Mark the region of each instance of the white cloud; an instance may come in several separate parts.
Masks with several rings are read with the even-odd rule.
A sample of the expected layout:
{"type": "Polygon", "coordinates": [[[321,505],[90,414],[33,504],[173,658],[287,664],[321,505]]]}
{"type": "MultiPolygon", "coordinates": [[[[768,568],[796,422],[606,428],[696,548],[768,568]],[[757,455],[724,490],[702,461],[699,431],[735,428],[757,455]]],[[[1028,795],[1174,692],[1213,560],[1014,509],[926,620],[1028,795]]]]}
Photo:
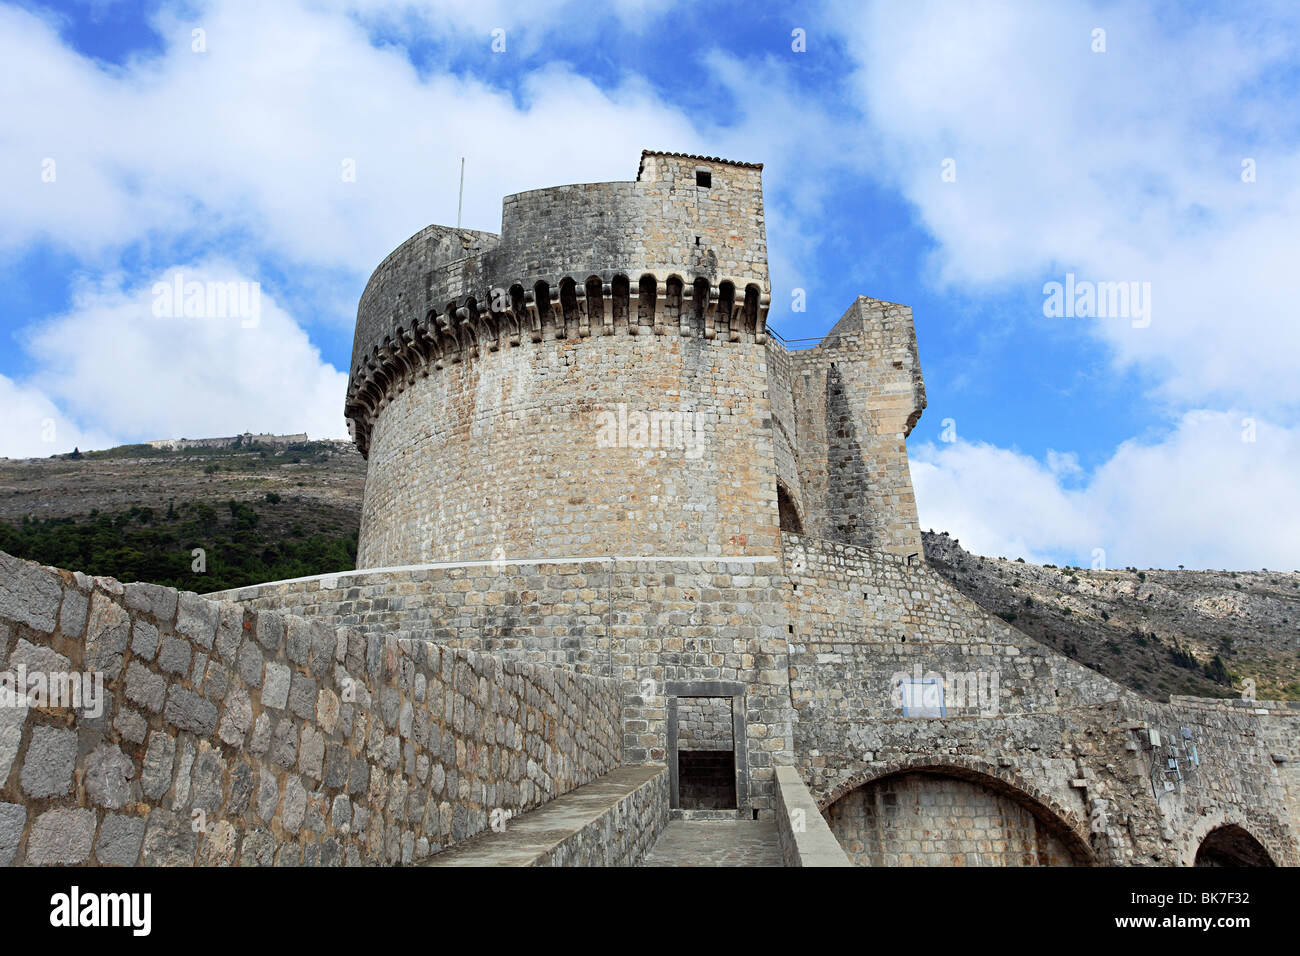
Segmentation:
{"type": "Polygon", "coordinates": [[[1150,328],[1134,328],[1130,321],[1066,320],[1107,343],[1119,365],[1136,364],[1158,380],[1155,396],[1178,407],[1243,404],[1280,413],[1300,406],[1300,324],[1294,320],[1300,296],[1300,229],[1300,132],[1286,84],[1274,81],[1300,58],[1297,12],[1282,5],[1225,11],[1236,22],[1104,4],[835,4],[826,24],[840,31],[859,67],[855,79],[860,105],[870,122],[873,163],[913,204],[938,243],[934,263],[940,281],[967,289],[1000,291],[1016,285],[1036,296],[1044,282],[1074,271],[1082,280],[1151,282],[1153,310],[1150,328]],[[1242,183],[1240,162],[1249,156],[1258,163],[1258,182],[1242,183]],[[1092,29],[1106,28],[1107,52],[1091,52],[1092,29]],[[940,163],[951,156],[956,162],[957,182],[943,182],[940,163]]]}
{"type": "Polygon", "coordinates": [[[41,236],[86,258],[112,257],[126,244],[144,239],[157,245],[239,233],[245,252],[270,256],[283,268],[295,263],[346,270],[364,276],[400,241],[431,222],[455,223],[460,156],[467,157],[464,223],[494,232],[499,226],[502,194],[556,183],[634,178],[641,146],[702,150],[705,144],[684,116],[665,107],[635,78],[605,91],[559,64],[527,75],[520,101],[478,80],[437,71],[421,77],[400,45],[373,46],[362,24],[314,4],[213,3],[192,22],[165,10],[157,20],[166,48],[157,58],[133,59],[121,68],[98,65],[64,46],[50,24],[28,12],[0,6],[0,87],[6,90],[5,136],[0,140],[0,179],[22,186],[0,192],[0,248],[14,249],[41,236]],[[197,24],[205,31],[206,53],[191,52],[190,30],[197,24]],[[54,160],[55,182],[41,182],[43,160],[54,160]],[[355,161],[356,182],[344,182],[344,161],[355,161]]]}
{"type": "Polygon", "coordinates": [[[0,456],[11,458],[38,458],[72,451],[76,448],[85,449],[108,447],[119,443],[108,433],[100,431],[86,431],[80,428],[40,390],[19,384],[0,374],[0,407],[4,413],[0,418],[0,456]]]}
{"type": "Polygon", "coordinates": [[[79,291],[68,313],[29,328],[27,345],[35,371],[20,387],[6,381],[13,394],[0,396],[3,408],[13,399],[22,412],[0,437],[5,455],[47,455],[79,444],[83,449],[122,442],[177,437],[214,437],[247,431],[285,433],[305,431],[313,438],[346,438],[343,405],[347,375],[324,361],[299,324],[263,292],[255,318],[223,317],[156,316],[155,282],[170,286],[179,272],[185,283],[249,282],[240,272],[220,263],[199,263],[165,271],[136,286],[123,289],[114,283],[79,291]],[[55,449],[28,439],[33,423],[49,416],[66,423],[67,435],[55,449]]]}
{"type": "MultiPolygon", "coordinates": [[[[1125,441],[1110,459],[1079,484],[1073,469],[1054,469],[1016,451],[979,443],[921,444],[911,448],[911,467],[922,528],[950,531],[971,552],[1040,562],[1060,560],[1089,567],[1095,547],[1104,549],[1108,566],[1167,567],[1171,566],[1300,569],[1300,431],[1236,412],[1195,411],[1186,413],[1160,441],[1125,441]]],[[[1063,458],[1051,452],[1048,460],[1058,466],[1063,458]]]]}

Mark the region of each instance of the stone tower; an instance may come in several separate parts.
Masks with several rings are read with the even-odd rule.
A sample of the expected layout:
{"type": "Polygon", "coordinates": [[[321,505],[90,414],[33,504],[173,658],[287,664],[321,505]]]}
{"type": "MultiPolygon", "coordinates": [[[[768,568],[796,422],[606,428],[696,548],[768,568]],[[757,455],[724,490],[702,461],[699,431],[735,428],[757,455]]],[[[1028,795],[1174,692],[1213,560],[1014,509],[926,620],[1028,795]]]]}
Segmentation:
{"type": "Polygon", "coordinates": [[[765,329],[770,295],[760,165],[646,151],[635,181],[554,187],[505,197],[500,235],[430,226],[402,244],[376,269],[360,301],[346,411],[358,447],[369,460],[358,568],[450,561],[610,555],[774,555],[783,512],[790,530],[806,524],[831,537],[913,554],[921,551],[902,441],[925,405],[909,309],[863,299],[851,308],[824,345],[793,358],[765,329]]]}

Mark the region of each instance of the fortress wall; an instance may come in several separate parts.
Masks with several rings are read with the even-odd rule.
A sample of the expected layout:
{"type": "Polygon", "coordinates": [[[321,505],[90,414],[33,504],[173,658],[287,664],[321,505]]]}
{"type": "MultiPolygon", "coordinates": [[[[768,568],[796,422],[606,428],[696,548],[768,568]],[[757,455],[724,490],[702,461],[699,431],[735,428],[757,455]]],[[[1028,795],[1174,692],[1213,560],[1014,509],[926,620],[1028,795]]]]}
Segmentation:
{"type": "Polygon", "coordinates": [[[1267,750],[1275,766],[1290,816],[1292,831],[1300,836],[1300,701],[1272,702],[1268,714],[1259,721],[1261,748],[1267,750]]]}
{"type": "Polygon", "coordinates": [[[524,557],[541,554],[760,555],[776,553],[778,521],[764,350],[756,344],[676,335],[620,335],[548,340],[486,354],[419,377],[379,414],[372,434],[358,550],[359,568],[445,561],[524,557]]]}
{"type": "Polygon", "coordinates": [[[1212,827],[1237,823],[1263,844],[1277,864],[1300,865],[1300,828],[1297,824],[1295,780],[1285,764],[1275,764],[1274,755],[1294,754],[1300,735],[1300,708],[1292,702],[1221,700],[1175,696],[1167,705],[1136,698],[1126,710],[1127,715],[1160,733],[1160,746],[1154,746],[1146,732],[1135,734],[1139,747],[1133,756],[1149,788],[1155,777],[1163,832],[1159,835],[1186,866],[1192,863],[1201,840],[1212,827]],[[1178,759],[1180,774],[1165,773],[1170,758],[1178,759]],[[1176,784],[1173,791],[1163,791],[1165,781],[1176,784]],[[1197,766],[1189,759],[1194,746],[1197,766]]]}
{"type": "Polygon", "coordinates": [[[797,437],[799,433],[793,396],[793,375],[794,363],[790,353],[774,339],[769,339],[767,345],[767,365],[768,373],[767,390],[772,416],[772,437],[777,477],[789,494],[801,520],[807,511],[800,479],[796,448],[797,437]]]}
{"type": "MultiPolygon", "coordinates": [[[[797,633],[790,640],[790,685],[794,708],[795,762],[826,808],[871,780],[915,769],[939,769],[1027,805],[1042,807],[1101,862],[1170,865],[1190,863],[1212,820],[1229,820],[1243,824],[1279,860],[1298,859],[1291,796],[1269,754],[1281,741],[1300,739],[1300,709],[1271,706],[1258,713],[1237,703],[1177,698],[1169,705],[1148,701],[1041,645],[978,608],[929,569],[889,555],[786,535],[789,615],[797,633]],[[1172,796],[1156,798],[1150,781],[1153,762],[1171,754],[1152,750],[1147,732],[1159,729],[1165,751],[1188,727],[1202,764],[1172,796]],[[946,717],[905,717],[894,689],[900,675],[939,677],[945,684],[946,717]],[[996,677],[996,710],[985,710],[996,677]]],[[[933,794],[919,795],[915,779],[896,794],[942,815],[938,808],[951,807],[951,817],[937,829],[966,830],[965,816],[1001,804],[975,790],[938,787],[933,794]],[[948,799],[960,791],[971,799],[948,799]]],[[[867,844],[866,804],[880,796],[874,791],[837,807],[830,821],[845,840],[867,844]]],[[[932,852],[969,855],[985,840],[972,836],[973,844],[954,842],[932,852]]],[[[916,848],[886,842],[870,852],[915,854],[916,848]]],[[[1010,853],[1030,845],[1005,837],[1010,853]]]]}
{"type": "Polygon", "coordinates": [[[442,309],[450,298],[467,294],[471,291],[479,258],[499,245],[500,237],[493,234],[432,224],[412,236],[390,253],[371,275],[359,304],[351,365],[354,370],[398,323],[408,323],[424,314],[431,308],[442,309]]]}
{"type": "Polygon", "coordinates": [[[798,457],[808,514],[805,530],[811,535],[901,555],[923,554],[905,442],[926,403],[911,312],[908,307],[860,296],[818,347],[793,353],[793,391],[799,434],[798,457]]]}
{"type": "Polygon", "coordinates": [[[614,676],[624,683],[623,742],[628,761],[662,761],[666,759],[667,682],[737,682],[746,687],[743,699],[733,702],[745,715],[751,806],[772,809],[775,756],[792,750],[785,616],[777,561],[650,561],[620,558],[612,570],[607,560],[360,571],[321,579],[262,585],[221,594],[253,608],[283,608],[366,632],[384,632],[482,651],[507,659],[563,664],[583,673],[614,676]]]}
{"type": "Polygon", "coordinates": [[[321,865],[412,862],[485,829],[492,809],[529,810],[621,765],[619,685],[609,680],[346,628],[146,584],[129,584],[44,568],[0,553],[0,666],[29,675],[99,673],[106,693],[101,711],[43,698],[35,706],[0,706],[0,864],[321,865]]]}
{"type": "Polygon", "coordinates": [[[1102,676],[1055,653],[981,609],[924,565],[889,554],[788,534],[784,538],[788,614],[796,629],[791,638],[791,691],[800,724],[834,725],[845,720],[901,717],[901,701],[896,689],[899,675],[922,678],[933,674],[945,679],[945,707],[949,716],[1047,711],[1117,699],[1125,690],[1102,676]]]}

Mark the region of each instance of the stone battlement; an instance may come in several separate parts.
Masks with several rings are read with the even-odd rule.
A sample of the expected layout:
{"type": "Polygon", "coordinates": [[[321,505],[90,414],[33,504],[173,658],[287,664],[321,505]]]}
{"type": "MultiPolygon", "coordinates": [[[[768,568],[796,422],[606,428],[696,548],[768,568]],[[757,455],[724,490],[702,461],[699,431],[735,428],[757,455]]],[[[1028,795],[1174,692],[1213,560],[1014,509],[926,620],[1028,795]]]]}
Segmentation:
{"type": "Polygon", "coordinates": [[[359,448],[368,455],[373,418],[414,376],[523,343],[615,333],[674,334],[763,342],[769,294],[760,165],[646,151],[636,181],[550,187],[504,197],[501,235],[431,225],[405,242],[384,260],[369,281],[359,304],[346,412],[359,448]]]}

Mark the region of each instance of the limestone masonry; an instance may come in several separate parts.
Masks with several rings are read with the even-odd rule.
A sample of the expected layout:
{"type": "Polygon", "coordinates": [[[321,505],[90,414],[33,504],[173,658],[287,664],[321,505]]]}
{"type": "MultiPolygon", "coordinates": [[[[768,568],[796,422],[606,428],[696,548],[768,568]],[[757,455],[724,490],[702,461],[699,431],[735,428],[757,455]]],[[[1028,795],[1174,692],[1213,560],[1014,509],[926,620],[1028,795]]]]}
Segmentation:
{"type": "Polygon", "coordinates": [[[792,351],[766,329],[769,294],[761,165],[646,151],[634,182],[564,186],[505,197],[500,235],[431,225],[398,247],[374,272],[360,300],[345,414],[368,467],[356,570],[204,596],[86,577],[0,557],[0,663],[12,671],[101,673],[107,698],[102,714],[49,702],[0,709],[0,863],[386,863],[425,862],[638,863],[670,818],[717,815],[766,822],[787,865],[1300,864],[1300,710],[1295,704],[1179,698],[1156,704],[1047,649],[950,589],[924,562],[905,444],[926,403],[910,308],[859,297],[816,347],[792,351]]]}

